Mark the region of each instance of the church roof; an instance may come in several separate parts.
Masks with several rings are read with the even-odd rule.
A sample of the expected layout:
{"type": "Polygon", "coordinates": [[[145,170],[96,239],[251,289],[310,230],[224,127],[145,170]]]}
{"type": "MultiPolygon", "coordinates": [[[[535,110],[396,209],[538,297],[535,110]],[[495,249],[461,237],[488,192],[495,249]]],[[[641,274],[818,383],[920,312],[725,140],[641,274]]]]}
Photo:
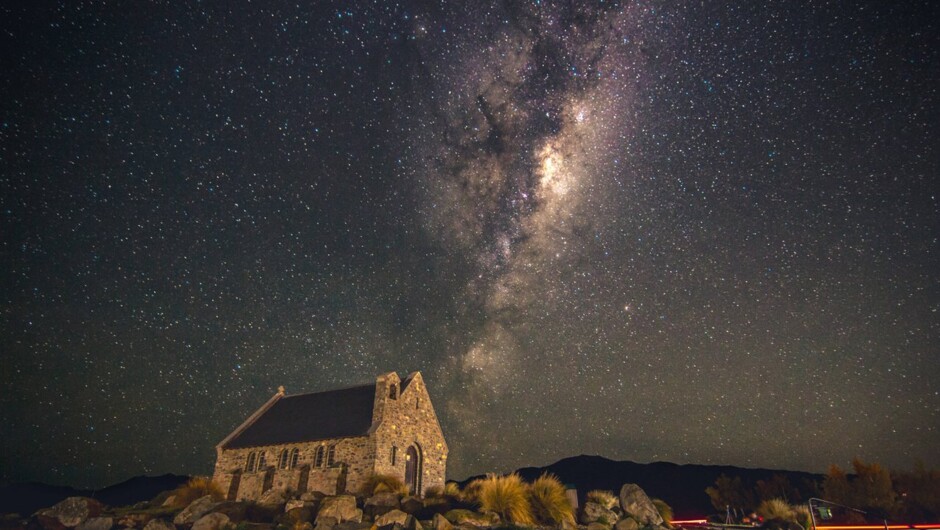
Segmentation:
{"type": "Polygon", "coordinates": [[[372,423],[375,384],[335,390],[281,397],[248,426],[223,445],[225,449],[252,447],[367,435],[372,423]]]}

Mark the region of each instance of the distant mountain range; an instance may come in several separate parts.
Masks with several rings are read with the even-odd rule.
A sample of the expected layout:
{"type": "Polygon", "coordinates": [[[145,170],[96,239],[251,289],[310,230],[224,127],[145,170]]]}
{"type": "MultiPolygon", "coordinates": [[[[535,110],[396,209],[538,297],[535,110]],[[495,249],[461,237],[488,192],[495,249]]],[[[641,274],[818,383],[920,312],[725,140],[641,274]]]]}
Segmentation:
{"type": "Polygon", "coordinates": [[[155,477],[139,476],[99,490],[81,490],[65,486],[54,486],[36,482],[12,484],[7,486],[0,486],[0,514],[9,513],[18,513],[22,515],[30,515],[39,509],[51,506],[70,496],[79,496],[92,497],[109,506],[125,506],[151,499],[161,492],[173,489],[187,481],[190,477],[170,474],[155,477]]]}
{"type": "Polygon", "coordinates": [[[518,473],[529,482],[546,471],[558,476],[562,482],[576,486],[581,501],[587,492],[595,489],[610,490],[617,494],[624,483],[636,483],[652,498],[659,498],[667,502],[673,509],[677,519],[699,518],[716,512],[704,490],[715,484],[715,480],[723,473],[731,477],[741,477],[743,483],[753,485],[759,480],[768,480],[774,475],[785,475],[793,486],[799,486],[808,481],[822,481],[823,475],[794,471],[746,468],[714,465],[681,465],[665,462],[642,464],[626,461],[615,461],[599,456],[582,455],[563,459],[545,467],[530,467],[519,469],[518,473]]]}
{"type": "MultiPolygon", "coordinates": [[[[715,512],[705,491],[722,473],[732,477],[740,477],[745,484],[753,485],[759,480],[768,480],[774,475],[785,475],[795,487],[810,481],[822,481],[823,475],[795,471],[743,468],[731,466],[703,465],[681,465],[665,462],[642,464],[629,461],[615,461],[599,456],[582,455],[563,459],[545,467],[528,467],[519,469],[518,473],[529,482],[545,472],[554,473],[565,483],[576,487],[582,500],[587,492],[596,489],[611,490],[617,493],[624,483],[635,483],[645,490],[650,497],[663,499],[673,508],[676,518],[682,519],[702,517],[715,512]]],[[[140,476],[99,490],[82,490],[61,486],[52,486],[40,483],[23,483],[0,487],[0,513],[16,513],[30,515],[39,509],[53,505],[69,496],[82,496],[93,497],[110,506],[124,506],[151,499],[161,492],[173,489],[188,480],[187,476],[168,474],[155,477],[140,476]]],[[[472,477],[461,483],[466,484],[472,477]]]]}

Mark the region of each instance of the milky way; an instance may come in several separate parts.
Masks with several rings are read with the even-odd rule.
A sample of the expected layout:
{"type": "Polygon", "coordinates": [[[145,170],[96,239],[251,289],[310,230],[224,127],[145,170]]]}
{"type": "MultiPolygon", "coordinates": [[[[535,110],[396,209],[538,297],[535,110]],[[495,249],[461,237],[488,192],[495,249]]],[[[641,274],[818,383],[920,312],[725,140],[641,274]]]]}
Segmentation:
{"type": "Polygon", "coordinates": [[[275,2],[249,8],[158,3],[131,13],[79,1],[44,7],[2,7],[0,168],[3,256],[0,481],[36,480],[97,487],[143,473],[208,473],[215,444],[278,388],[301,393],[362,383],[385,371],[423,371],[450,446],[450,478],[540,464],[583,452],[644,462],[716,463],[819,471],[857,456],[894,467],[940,464],[940,286],[937,124],[940,11],[928,3],[831,5],[821,2],[734,6],[696,2],[510,2],[298,4],[275,2]]]}

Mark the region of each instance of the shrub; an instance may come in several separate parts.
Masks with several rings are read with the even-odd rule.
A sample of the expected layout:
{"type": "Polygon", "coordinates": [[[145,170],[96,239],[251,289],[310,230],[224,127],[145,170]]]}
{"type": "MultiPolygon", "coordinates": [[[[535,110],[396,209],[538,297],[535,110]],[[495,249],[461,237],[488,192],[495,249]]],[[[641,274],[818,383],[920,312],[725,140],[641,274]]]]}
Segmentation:
{"type": "Polygon", "coordinates": [[[788,503],[782,499],[776,498],[772,498],[761,502],[756,511],[757,514],[765,519],[779,519],[785,521],[796,522],[796,513],[788,503]]]}
{"type": "Polygon", "coordinates": [[[425,498],[440,499],[452,503],[458,503],[462,498],[460,488],[456,482],[447,482],[443,487],[437,486],[428,487],[425,491],[425,498]]]}
{"type": "Polygon", "coordinates": [[[668,524],[673,518],[673,511],[671,507],[663,500],[654,498],[651,501],[664,521],[668,524]]]}
{"type": "Polygon", "coordinates": [[[564,486],[555,475],[545,473],[533,482],[529,488],[529,500],[533,516],[539,523],[560,525],[564,522],[575,523],[574,511],[566,495],[564,486]]]}
{"type": "Polygon", "coordinates": [[[173,491],[174,499],[173,506],[178,507],[186,507],[195,500],[210,494],[215,501],[219,501],[224,498],[224,494],[221,488],[208,477],[202,476],[194,476],[188,480],[186,484],[180,486],[173,491]]]}
{"type": "Polygon", "coordinates": [[[408,494],[408,488],[401,480],[394,476],[381,474],[373,474],[368,477],[360,490],[360,494],[367,497],[375,495],[379,493],[388,492],[395,493],[403,496],[408,494]]]}
{"type": "Polygon", "coordinates": [[[526,526],[534,524],[534,520],[528,498],[527,487],[518,474],[513,473],[505,476],[489,475],[481,482],[479,494],[480,509],[484,512],[492,512],[498,514],[503,521],[526,526]]]}
{"type": "Polygon", "coordinates": [[[586,493],[586,502],[592,502],[605,507],[606,509],[611,510],[618,505],[619,501],[618,497],[608,490],[594,490],[586,493]]]}

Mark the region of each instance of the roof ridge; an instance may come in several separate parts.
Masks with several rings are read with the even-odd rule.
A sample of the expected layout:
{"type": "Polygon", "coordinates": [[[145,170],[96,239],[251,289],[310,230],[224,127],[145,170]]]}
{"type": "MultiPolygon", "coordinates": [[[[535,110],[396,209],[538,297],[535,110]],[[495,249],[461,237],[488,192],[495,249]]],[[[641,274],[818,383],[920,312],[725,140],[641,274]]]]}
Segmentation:
{"type": "Polygon", "coordinates": [[[361,384],[329,389],[328,390],[314,391],[295,394],[288,394],[284,395],[282,399],[292,398],[295,397],[299,397],[316,394],[321,394],[331,392],[347,390],[370,387],[374,387],[376,383],[372,382],[374,383],[361,384]]]}

